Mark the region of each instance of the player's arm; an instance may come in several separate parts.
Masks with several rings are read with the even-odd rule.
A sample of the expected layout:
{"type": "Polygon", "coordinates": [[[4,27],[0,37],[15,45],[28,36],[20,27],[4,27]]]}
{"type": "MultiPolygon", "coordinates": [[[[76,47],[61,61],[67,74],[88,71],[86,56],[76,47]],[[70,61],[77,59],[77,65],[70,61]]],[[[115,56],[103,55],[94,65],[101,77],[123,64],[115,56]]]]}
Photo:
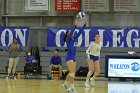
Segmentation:
{"type": "Polygon", "coordinates": [[[85,25],[81,28],[76,36],[77,39],[80,35],[81,35],[84,30],[86,26],[86,24],[83,24],[85,25]]]}
{"type": "Polygon", "coordinates": [[[77,26],[75,25],[70,32],[70,33],[67,38],[67,41],[69,41],[69,40],[72,36],[77,26]]]}
{"type": "Polygon", "coordinates": [[[89,52],[91,48],[91,44],[90,44],[86,51],[87,56],[89,59],[90,55],[89,57],[89,52]]]}
{"type": "Polygon", "coordinates": [[[86,53],[87,54],[88,54],[90,49],[91,49],[91,45],[87,48],[86,53]]]}
{"type": "Polygon", "coordinates": [[[91,43],[87,49],[86,52],[87,55],[92,47],[93,43],[91,43]]]}

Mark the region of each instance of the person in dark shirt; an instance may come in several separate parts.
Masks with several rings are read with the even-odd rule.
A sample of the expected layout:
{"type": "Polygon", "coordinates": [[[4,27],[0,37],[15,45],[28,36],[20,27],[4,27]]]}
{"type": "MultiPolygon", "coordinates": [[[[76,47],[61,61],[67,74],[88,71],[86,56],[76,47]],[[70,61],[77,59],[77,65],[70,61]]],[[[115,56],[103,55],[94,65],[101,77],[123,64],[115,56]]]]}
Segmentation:
{"type": "Polygon", "coordinates": [[[50,64],[50,74],[51,76],[51,71],[55,68],[59,68],[59,70],[60,74],[59,74],[61,78],[62,76],[62,63],[61,58],[62,57],[58,56],[58,51],[54,51],[54,56],[51,57],[50,64]]]}

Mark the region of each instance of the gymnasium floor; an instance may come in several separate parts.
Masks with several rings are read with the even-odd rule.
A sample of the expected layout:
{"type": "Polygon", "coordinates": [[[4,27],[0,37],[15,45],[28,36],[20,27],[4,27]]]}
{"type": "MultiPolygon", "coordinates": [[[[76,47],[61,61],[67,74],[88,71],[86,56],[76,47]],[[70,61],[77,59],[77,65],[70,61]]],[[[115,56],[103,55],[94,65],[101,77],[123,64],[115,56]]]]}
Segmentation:
{"type": "MultiPolygon", "coordinates": [[[[36,80],[31,79],[23,80],[25,79],[17,80],[10,80],[0,79],[0,93],[67,93],[61,86],[61,85],[63,82],[63,80],[38,80],[40,79],[36,80]]],[[[84,82],[85,81],[77,81],[75,82],[76,88],[78,93],[140,93],[140,86],[139,82],[123,82],[113,81],[115,82],[111,81],[109,82],[107,81],[97,81],[95,82],[96,86],[91,88],[86,88],[83,86],[84,82]]]]}

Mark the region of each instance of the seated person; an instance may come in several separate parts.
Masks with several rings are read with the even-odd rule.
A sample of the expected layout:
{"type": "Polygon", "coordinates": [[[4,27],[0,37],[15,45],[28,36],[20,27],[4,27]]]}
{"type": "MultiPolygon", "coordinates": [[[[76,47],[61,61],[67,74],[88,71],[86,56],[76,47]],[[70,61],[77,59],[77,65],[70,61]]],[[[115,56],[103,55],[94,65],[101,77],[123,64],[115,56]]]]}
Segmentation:
{"type": "Polygon", "coordinates": [[[33,56],[32,57],[31,52],[27,52],[25,59],[25,64],[31,62],[33,62],[35,60],[33,56]]]}
{"type": "MultiPolygon", "coordinates": [[[[28,52],[26,53],[25,61],[24,62],[25,62],[24,73],[26,75],[30,73],[33,73],[33,72],[38,66],[36,66],[36,64],[32,64],[32,62],[35,62],[34,56],[32,56],[31,52],[28,52]]],[[[37,63],[38,64],[38,63],[37,63]]]]}
{"type": "Polygon", "coordinates": [[[51,70],[52,72],[53,68],[59,68],[60,75],[59,73],[61,79],[62,75],[62,63],[61,58],[62,57],[58,56],[58,51],[54,51],[54,56],[51,57],[50,64],[50,71],[49,69],[50,73],[51,76],[51,70]]]}

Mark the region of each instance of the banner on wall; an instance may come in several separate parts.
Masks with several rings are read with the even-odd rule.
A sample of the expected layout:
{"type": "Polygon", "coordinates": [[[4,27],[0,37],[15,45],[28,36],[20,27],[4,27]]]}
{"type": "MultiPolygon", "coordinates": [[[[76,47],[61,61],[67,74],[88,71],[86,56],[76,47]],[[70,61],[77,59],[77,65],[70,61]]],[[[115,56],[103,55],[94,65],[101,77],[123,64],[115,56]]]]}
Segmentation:
{"type": "Polygon", "coordinates": [[[29,27],[0,27],[0,46],[8,46],[12,43],[13,39],[16,39],[19,45],[20,44],[22,46],[27,46],[29,34],[29,27]]]}
{"type": "MultiPolygon", "coordinates": [[[[103,44],[102,46],[105,47],[140,47],[140,28],[105,28],[91,27],[87,27],[83,32],[78,39],[78,45],[76,46],[83,47],[88,47],[90,42],[93,41],[94,36],[95,34],[99,34],[101,38],[101,40],[103,44]]],[[[47,46],[54,47],[66,47],[66,43],[63,42],[63,38],[65,34],[67,28],[48,28],[47,31],[47,46]]],[[[77,30],[76,28],[75,33],[77,33],[78,29],[77,30]]]]}
{"type": "Polygon", "coordinates": [[[49,0],[24,0],[24,11],[31,11],[29,12],[34,11],[44,11],[49,10],[49,0]]]}

